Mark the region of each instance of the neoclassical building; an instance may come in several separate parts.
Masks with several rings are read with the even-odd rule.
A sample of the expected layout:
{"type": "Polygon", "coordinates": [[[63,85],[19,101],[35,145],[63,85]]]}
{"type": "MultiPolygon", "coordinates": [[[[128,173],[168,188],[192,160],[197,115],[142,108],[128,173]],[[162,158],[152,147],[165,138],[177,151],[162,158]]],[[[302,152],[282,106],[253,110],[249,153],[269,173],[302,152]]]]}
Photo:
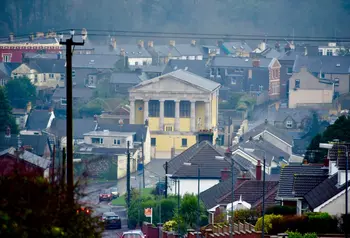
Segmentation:
{"type": "Polygon", "coordinates": [[[135,86],[129,90],[130,110],[130,124],[141,124],[148,120],[151,137],[152,154],[153,158],[170,158],[173,153],[177,154],[185,150],[196,143],[198,133],[205,131],[213,132],[214,141],[217,133],[218,111],[218,96],[220,84],[196,75],[184,70],[179,70],[145,81],[135,86]]]}

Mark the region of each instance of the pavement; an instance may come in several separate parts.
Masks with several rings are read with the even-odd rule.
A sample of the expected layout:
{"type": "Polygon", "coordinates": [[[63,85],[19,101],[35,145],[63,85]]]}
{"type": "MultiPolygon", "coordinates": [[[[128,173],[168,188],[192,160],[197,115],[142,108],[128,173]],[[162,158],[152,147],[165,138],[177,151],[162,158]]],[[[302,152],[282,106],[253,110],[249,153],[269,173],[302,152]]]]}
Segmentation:
{"type": "MultiPolygon", "coordinates": [[[[120,194],[126,193],[126,178],[122,178],[117,181],[113,181],[93,182],[87,185],[84,189],[86,196],[80,199],[81,202],[86,204],[92,207],[94,211],[94,215],[99,216],[106,212],[110,211],[114,212],[121,218],[122,222],[122,230],[106,230],[103,234],[103,238],[115,237],[113,238],[120,237],[123,232],[128,230],[127,225],[127,212],[125,207],[121,206],[112,206],[108,201],[99,202],[99,194],[101,190],[117,186],[120,194]]],[[[169,160],[163,159],[153,159],[149,164],[145,166],[145,183],[146,187],[153,187],[159,180],[159,178],[163,179],[165,175],[165,172],[163,167],[164,163],[169,160]]],[[[137,173],[131,173],[131,187],[139,187],[142,181],[142,177],[138,176],[137,173]]]]}

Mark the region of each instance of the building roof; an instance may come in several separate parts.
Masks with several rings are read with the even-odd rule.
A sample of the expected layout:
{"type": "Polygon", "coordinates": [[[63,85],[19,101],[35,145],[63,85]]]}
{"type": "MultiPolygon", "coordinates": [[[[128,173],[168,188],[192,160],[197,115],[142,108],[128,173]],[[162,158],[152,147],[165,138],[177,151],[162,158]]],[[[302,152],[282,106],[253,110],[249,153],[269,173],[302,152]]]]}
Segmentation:
{"type": "Polygon", "coordinates": [[[277,110],[274,109],[276,108],[270,108],[269,111],[269,120],[274,121],[282,122],[286,120],[289,116],[290,117],[296,122],[299,123],[303,121],[305,119],[310,119],[312,116],[312,111],[309,110],[311,109],[299,108],[280,108],[277,110]]]}
{"type": "Polygon", "coordinates": [[[116,55],[107,55],[87,54],[76,54],[72,56],[74,57],[73,58],[72,65],[73,63],[73,68],[86,68],[105,69],[111,69],[115,68],[115,64],[120,60],[120,57],[116,55]]]}
{"type": "MultiPolygon", "coordinates": [[[[219,204],[226,205],[232,202],[231,187],[232,182],[231,178],[217,184],[201,193],[200,197],[204,204],[207,209],[212,208],[219,204]]],[[[263,181],[253,180],[247,180],[235,185],[234,194],[234,202],[242,197],[242,200],[252,205],[254,208],[262,202],[258,201],[262,198],[262,189],[263,181]]],[[[275,196],[271,196],[271,193],[276,194],[278,187],[278,181],[265,181],[266,187],[266,191],[265,198],[272,197],[272,199],[266,199],[267,203],[273,205],[275,196]]]]}
{"type": "Polygon", "coordinates": [[[181,56],[198,56],[203,55],[202,51],[200,49],[197,45],[185,44],[176,44],[175,49],[179,52],[181,56]]]}
{"type": "MultiPolygon", "coordinates": [[[[329,150],[329,157],[331,161],[336,161],[336,164],[338,168],[338,170],[346,170],[346,158],[347,160],[345,146],[347,147],[347,151],[350,151],[350,144],[348,143],[344,143],[346,144],[338,145],[333,145],[332,149],[329,150]]],[[[350,163],[350,158],[348,158],[348,159],[350,163]]]]}
{"type": "Polygon", "coordinates": [[[0,71],[4,73],[3,74],[7,76],[11,76],[12,71],[17,68],[22,64],[20,63],[16,63],[4,62],[0,62],[0,71]]]}
{"type": "MultiPolygon", "coordinates": [[[[24,150],[19,153],[19,157],[18,158],[23,160],[27,162],[43,169],[45,169],[49,168],[50,164],[50,160],[46,159],[43,158],[39,156],[28,151],[24,150]]],[[[7,154],[13,156],[18,156],[16,155],[17,151],[16,148],[12,147],[0,152],[0,156],[3,156],[7,154]]]]}
{"type": "Polygon", "coordinates": [[[246,43],[244,42],[238,41],[236,42],[224,42],[222,46],[228,51],[232,54],[233,52],[234,54],[237,50],[241,50],[248,53],[252,52],[252,50],[250,46],[246,43]]]}
{"type": "MultiPolygon", "coordinates": [[[[89,88],[73,88],[73,98],[85,98],[87,99],[91,98],[93,94],[93,90],[89,88]]],[[[56,88],[56,89],[52,97],[55,98],[66,98],[66,88],[56,88]]]]}
{"type": "Polygon", "coordinates": [[[50,112],[47,110],[33,110],[29,115],[26,124],[26,129],[29,130],[38,130],[40,131],[46,129],[48,126],[49,120],[51,116],[51,112],[50,112]]]}
{"type": "Polygon", "coordinates": [[[273,58],[278,58],[276,59],[280,58],[283,53],[282,51],[279,51],[273,48],[269,47],[269,48],[261,53],[261,55],[262,55],[266,58],[272,59],[273,58]]]}
{"type": "Polygon", "coordinates": [[[154,53],[156,55],[154,56],[165,57],[169,57],[167,56],[174,57],[181,57],[182,55],[177,51],[176,47],[173,47],[169,45],[154,45],[153,48],[148,48],[150,52],[154,53]]]}
{"type": "MultiPolygon", "coordinates": [[[[121,155],[125,155],[127,152],[127,148],[109,148],[99,147],[95,147],[91,145],[81,144],[83,145],[79,145],[79,150],[78,148],[77,153],[83,153],[94,154],[94,155],[98,154],[109,155],[116,155],[120,154],[121,155]]],[[[130,149],[130,152],[134,152],[136,150],[134,149],[130,149]]]]}
{"type": "Polygon", "coordinates": [[[120,125],[116,124],[100,123],[99,121],[97,128],[97,130],[107,130],[115,132],[123,132],[136,133],[136,137],[135,137],[134,141],[139,142],[141,142],[142,138],[145,140],[147,135],[147,127],[143,124],[124,124],[120,125]]]}
{"type": "Polygon", "coordinates": [[[333,197],[338,194],[346,188],[346,185],[338,186],[338,172],[330,177],[324,180],[312,189],[306,193],[304,197],[306,201],[311,209],[314,209],[326,202],[333,197]]]}
{"type": "Polygon", "coordinates": [[[298,55],[295,60],[293,68],[293,72],[300,72],[301,67],[305,67],[307,68],[309,72],[315,73],[323,72],[321,73],[342,74],[349,74],[350,72],[350,57],[348,56],[300,56],[298,55]]]}
{"type": "MultiPolygon", "coordinates": [[[[227,56],[215,56],[212,61],[212,66],[215,67],[236,67],[249,68],[253,68],[253,63],[252,59],[248,58],[233,57],[227,56]]],[[[268,68],[270,63],[271,63],[272,59],[262,58],[260,58],[260,68],[268,68]]]]}
{"type": "MultiPolygon", "coordinates": [[[[317,176],[316,181],[320,181],[319,177],[325,176],[328,174],[328,170],[321,165],[288,165],[283,168],[281,172],[279,188],[278,193],[278,197],[283,198],[295,198],[297,194],[293,194],[294,182],[296,180],[298,192],[306,193],[305,192],[304,188],[300,188],[300,183],[304,177],[300,177],[300,181],[298,177],[299,175],[306,176],[311,176],[309,177],[317,176]]],[[[307,188],[312,188],[312,183],[315,187],[317,185],[314,180],[311,179],[304,182],[303,186],[307,186],[307,188]],[[305,183],[309,183],[310,181],[310,185],[305,185],[305,183]]]]}
{"type": "Polygon", "coordinates": [[[281,130],[268,123],[263,123],[261,124],[244,134],[243,135],[243,140],[245,141],[249,140],[250,137],[254,138],[260,135],[265,131],[266,131],[272,134],[280,139],[286,143],[292,146],[293,144],[293,138],[289,135],[281,130]]]}
{"type": "Polygon", "coordinates": [[[130,58],[152,58],[151,54],[143,47],[140,47],[136,44],[123,44],[121,45],[117,45],[117,49],[118,54],[120,53],[122,49],[125,51],[125,56],[129,57],[130,58]]]}
{"type": "Polygon", "coordinates": [[[115,73],[111,73],[110,78],[110,83],[115,84],[132,84],[136,85],[142,81],[140,78],[138,73],[129,73],[117,72],[113,72],[115,73]]]}
{"type": "MultiPolygon", "coordinates": [[[[97,125],[97,123],[91,118],[75,118],[77,119],[73,119],[73,138],[76,139],[82,139],[84,138],[84,134],[95,130],[97,125]]],[[[56,136],[61,137],[65,137],[66,135],[66,119],[59,118],[55,118],[52,123],[50,129],[49,127],[46,131],[55,135],[56,136]]]]}
{"type": "Polygon", "coordinates": [[[19,135],[19,137],[16,135],[11,135],[11,138],[7,138],[3,135],[5,134],[0,134],[0,150],[4,150],[10,147],[15,147],[17,148],[19,144],[23,147],[29,150],[33,153],[40,156],[43,156],[48,142],[47,139],[48,139],[47,135],[19,135]]]}
{"type": "Polygon", "coordinates": [[[208,179],[221,179],[221,170],[231,167],[230,163],[225,160],[221,161],[215,159],[215,156],[223,156],[223,154],[208,141],[203,141],[198,144],[195,144],[180,154],[176,156],[168,162],[168,173],[174,177],[187,178],[198,178],[197,168],[196,164],[200,166],[200,177],[208,179]],[[194,166],[187,166],[183,163],[192,163],[194,166]]]}
{"type": "Polygon", "coordinates": [[[293,193],[295,197],[302,197],[311,190],[326,179],[329,176],[327,175],[320,175],[300,174],[295,174],[294,177],[292,192],[293,193]]]}
{"type": "Polygon", "coordinates": [[[25,52],[24,54],[23,52],[23,57],[25,60],[28,59],[58,59],[58,56],[61,59],[65,59],[65,55],[61,53],[39,53],[29,52],[25,52]]]}
{"type": "Polygon", "coordinates": [[[166,74],[177,70],[180,69],[185,70],[202,77],[206,78],[208,74],[206,64],[206,62],[202,60],[177,60],[171,59],[167,64],[162,74],[166,74]]]}
{"type": "Polygon", "coordinates": [[[203,89],[210,92],[215,91],[215,90],[220,88],[220,84],[208,79],[199,76],[184,70],[180,69],[175,71],[174,71],[149,80],[144,81],[133,87],[135,88],[142,87],[142,86],[156,82],[160,79],[170,76],[190,84],[194,85],[203,89]]]}
{"type": "Polygon", "coordinates": [[[64,74],[66,71],[66,66],[65,68],[66,61],[61,59],[52,59],[38,58],[32,59],[34,58],[30,59],[29,58],[29,62],[25,63],[30,69],[34,69],[35,70],[39,73],[57,73],[64,74]]]}

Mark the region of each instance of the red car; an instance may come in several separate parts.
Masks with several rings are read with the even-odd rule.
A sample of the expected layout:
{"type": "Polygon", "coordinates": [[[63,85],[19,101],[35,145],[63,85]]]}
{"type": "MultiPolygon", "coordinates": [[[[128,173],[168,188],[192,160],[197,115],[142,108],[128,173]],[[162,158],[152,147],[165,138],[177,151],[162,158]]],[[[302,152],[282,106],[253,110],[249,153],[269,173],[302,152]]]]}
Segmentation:
{"type": "Polygon", "coordinates": [[[106,189],[102,191],[99,195],[99,202],[104,201],[111,201],[113,199],[112,192],[108,189],[106,189]]]}

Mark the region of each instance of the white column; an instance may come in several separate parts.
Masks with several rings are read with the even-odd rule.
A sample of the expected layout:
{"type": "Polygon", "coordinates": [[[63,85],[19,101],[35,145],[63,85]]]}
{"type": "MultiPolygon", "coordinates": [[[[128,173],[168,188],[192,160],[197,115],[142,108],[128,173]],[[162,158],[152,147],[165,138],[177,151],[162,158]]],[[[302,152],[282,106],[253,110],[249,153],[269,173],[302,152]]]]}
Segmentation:
{"type": "Polygon", "coordinates": [[[135,124],[135,100],[131,99],[130,102],[130,113],[129,120],[129,124],[135,124]]]}
{"type": "Polygon", "coordinates": [[[205,129],[209,129],[208,130],[211,128],[210,123],[211,119],[210,121],[210,103],[209,101],[205,101],[205,129]]]}
{"type": "Polygon", "coordinates": [[[173,131],[180,131],[180,100],[175,100],[175,130],[173,131]]]}
{"type": "Polygon", "coordinates": [[[166,100],[162,99],[160,100],[159,101],[160,104],[159,111],[160,109],[159,114],[159,130],[163,131],[164,129],[164,101],[166,100]]]}
{"type": "Polygon", "coordinates": [[[191,127],[191,131],[194,132],[196,131],[196,111],[195,109],[196,101],[191,101],[191,110],[190,114],[191,122],[190,120],[191,125],[190,123],[191,127]]]}
{"type": "Polygon", "coordinates": [[[144,111],[144,123],[147,119],[148,121],[149,115],[149,106],[148,108],[149,104],[149,100],[148,99],[144,99],[144,109],[143,107],[144,111]]]}

